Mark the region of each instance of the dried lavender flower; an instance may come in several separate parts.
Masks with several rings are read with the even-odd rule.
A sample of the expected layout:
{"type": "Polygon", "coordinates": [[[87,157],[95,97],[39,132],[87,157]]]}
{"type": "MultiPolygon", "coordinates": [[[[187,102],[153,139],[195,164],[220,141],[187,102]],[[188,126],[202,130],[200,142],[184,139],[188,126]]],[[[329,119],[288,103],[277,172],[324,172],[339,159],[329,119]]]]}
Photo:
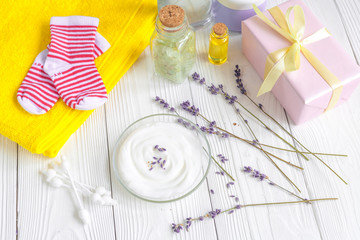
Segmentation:
{"type": "Polygon", "coordinates": [[[257,170],[252,168],[249,166],[244,166],[243,171],[248,173],[252,173],[252,175],[254,178],[258,178],[262,181],[267,178],[268,178],[265,174],[261,173],[257,170]]]}
{"type": "Polygon", "coordinates": [[[220,171],[215,172],[215,174],[218,174],[224,176],[225,175],[223,171],[218,172],[220,171]]]}
{"type": "Polygon", "coordinates": [[[228,182],[226,185],[227,188],[230,188],[230,186],[234,185],[234,182],[228,182]]]}
{"type": "Polygon", "coordinates": [[[254,178],[258,178],[260,176],[260,172],[255,169],[254,168],[252,175],[254,178]]]}
{"type": "Polygon", "coordinates": [[[222,138],[229,138],[231,136],[227,133],[222,133],[222,138]]]}
{"type": "Polygon", "coordinates": [[[183,108],[182,109],[190,113],[194,116],[197,116],[199,113],[199,108],[196,108],[193,104],[192,107],[189,101],[184,101],[184,102],[179,105],[183,108]]]}
{"type": "Polygon", "coordinates": [[[155,145],[154,148],[155,149],[159,151],[159,152],[163,152],[167,150],[164,148],[160,148],[159,145],[155,145]]]}
{"type": "Polygon", "coordinates": [[[225,155],[219,154],[217,156],[223,164],[224,163],[229,160],[224,156],[225,155]]]}
{"type": "Polygon", "coordinates": [[[192,219],[191,218],[191,217],[187,218],[186,219],[186,223],[185,227],[186,231],[188,231],[190,226],[191,226],[192,219]]]}
{"type": "Polygon", "coordinates": [[[251,173],[252,172],[252,168],[249,166],[244,166],[244,170],[243,168],[244,172],[251,173]]]}
{"type": "Polygon", "coordinates": [[[204,84],[205,82],[205,78],[201,78],[200,80],[200,75],[196,72],[195,71],[193,75],[192,73],[192,77],[195,82],[199,81],[200,84],[204,84]]]}
{"type": "Polygon", "coordinates": [[[259,177],[260,181],[264,181],[262,180],[266,179],[267,176],[266,175],[261,173],[259,177]]]}
{"type": "Polygon", "coordinates": [[[208,213],[211,218],[215,218],[217,216],[221,213],[221,210],[219,209],[215,209],[217,210],[211,211],[208,213]]]}
{"type": "Polygon", "coordinates": [[[242,82],[241,75],[241,70],[240,70],[238,65],[235,66],[234,74],[236,78],[237,88],[239,88],[241,93],[245,95],[247,94],[245,93],[247,93],[245,88],[242,82]]]}
{"type": "Polygon", "coordinates": [[[178,233],[183,229],[182,224],[178,224],[172,223],[171,226],[172,226],[172,230],[176,233],[178,233]]]}
{"type": "Polygon", "coordinates": [[[200,75],[196,72],[195,71],[192,75],[192,77],[194,81],[198,81],[200,79],[200,75]]]}
{"type": "Polygon", "coordinates": [[[164,168],[166,161],[167,160],[160,157],[159,158],[154,156],[153,158],[155,161],[148,162],[149,164],[149,171],[153,170],[153,169],[155,165],[159,165],[161,169],[162,168],[164,170],[166,170],[165,166],[164,168]]]}
{"type": "Polygon", "coordinates": [[[154,100],[156,101],[154,102],[158,102],[163,108],[165,108],[171,112],[175,112],[175,108],[169,105],[169,103],[168,103],[163,99],[158,96],[156,96],[154,100]]]}
{"type": "Polygon", "coordinates": [[[208,87],[208,91],[209,90],[211,94],[216,95],[218,94],[220,89],[214,86],[216,85],[212,84],[210,84],[212,85],[208,87]]]}

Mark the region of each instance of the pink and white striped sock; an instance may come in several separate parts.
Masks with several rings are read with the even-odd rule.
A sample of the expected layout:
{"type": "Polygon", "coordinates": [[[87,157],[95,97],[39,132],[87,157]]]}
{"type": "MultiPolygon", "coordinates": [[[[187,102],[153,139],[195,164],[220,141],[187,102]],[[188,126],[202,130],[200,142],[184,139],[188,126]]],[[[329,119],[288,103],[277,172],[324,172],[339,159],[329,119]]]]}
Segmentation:
{"type": "MultiPolygon", "coordinates": [[[[50,77],[43,71],[43,67],[48,53],[48,49],[41,52],[36,58],[20,87],[17,94],[17,99],[20,105],[29,113],[38,115],[43,114],[50,110],[59,98],[59,94],[58,94],[54,84],[50,77]]],[[[104,37],[98,33],[96,33],[95,44],[95,51],[93,52],[94,58],[98,57],[108,49],[110,45],[104,37]]]]}
{"type": "Polygon", "coordinates": [[[95,35],[99,21],[97,18],[80,16],[71,16],[67,17],[52,17],[50,22],[51,38],[51,42],[49,52],[45,61],[44,70],[50,76],[53,81],[58,93],[66,104],[72,108],[80,110],[89,110],[94,109],[104,104],[107,100],[107,92],[101,77],[99,74],[94,62],[93,53],[95,50],[95,35]]]}

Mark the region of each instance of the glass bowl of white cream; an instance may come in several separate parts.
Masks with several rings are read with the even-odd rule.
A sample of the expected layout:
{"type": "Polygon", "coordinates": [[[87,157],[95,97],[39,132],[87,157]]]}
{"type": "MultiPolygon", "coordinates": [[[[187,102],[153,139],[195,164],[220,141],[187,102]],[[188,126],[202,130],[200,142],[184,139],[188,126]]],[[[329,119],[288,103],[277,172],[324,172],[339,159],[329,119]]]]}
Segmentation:
{"type": "Polygon", "coordinates": [[[126,128],[117,141],[113,154],[112,164],[116,177],[126,190],[136,197],[147,201],[161,203],[175,201],[184,198],[196,190],[205,179],[208,173],[211,161],[211,153],[210,146],[206,137],[196,124],[185,118],[171,114],[156,114],[144,117],[136,121],[126,128]]]}

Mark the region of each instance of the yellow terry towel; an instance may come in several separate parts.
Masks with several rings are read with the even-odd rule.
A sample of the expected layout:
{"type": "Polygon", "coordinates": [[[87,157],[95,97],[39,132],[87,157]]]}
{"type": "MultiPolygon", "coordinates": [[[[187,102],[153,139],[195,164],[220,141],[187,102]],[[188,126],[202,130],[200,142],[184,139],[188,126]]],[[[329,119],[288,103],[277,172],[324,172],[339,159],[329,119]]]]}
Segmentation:
{"type": "Polygon", "coordinates": [[[50,33],[49,25],[51,16],[59,16],[80,15],[97,17],[100,21],[98,30],[111,44],[111,48],[95,61],[100,74],[109,93],[117,82],[136,60],[147,45],[154,28],[155,17],[157,13],[156,0],[68,0],[24,0],[20,1],[4,0],[0,2],[0,106],[0,133],[32,152],[51,157],[55,157],[67,140],[84,122],[93,111],[84,111],[74,110],[65,105],[60,99],[47,114],[37,116],[28,114],[17,102],[16,95],[18,89],[38,53],[45,49],[50,40],[50,33]]]}

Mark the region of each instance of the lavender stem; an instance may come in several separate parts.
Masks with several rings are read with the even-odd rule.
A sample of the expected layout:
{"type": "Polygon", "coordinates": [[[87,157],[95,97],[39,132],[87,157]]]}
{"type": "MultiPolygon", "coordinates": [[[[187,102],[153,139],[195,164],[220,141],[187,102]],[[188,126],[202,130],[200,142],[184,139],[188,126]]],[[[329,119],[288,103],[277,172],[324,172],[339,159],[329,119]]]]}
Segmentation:
{"type": "MultiPolygon", "coordinates": [[[[249,130],[249,131],[255,140],[256,142],[257,140],[257,144],[261,150],[266,156],[269,159],[273,162],[274,162],[273,160],[268,154],[262,147],[262,146],[258,141],[258,139],[248,123],[240,112],[237,112],[240,116],[242,120],[245,124],[249,130]]],[[[286,191],[291,193],[291,192],[285,189],[286,191]]],[[[296,194],[294,195],[298,197],[296,194]]],[[[235,108],[235,106],[232,107],[235,108]]],[[[277,183],[276,185],[278,186],[277,183]]],[[[302,199],[301,196],[300,198],[302,199]]]]}
{"type": "MultiPolygon", "coordinates": [[[[213,160],[222,171],[233,181],[235,181],[235,179],[221,166],[215,158],[211,155],[211,157],[213,160]]],[[[203,150],[207,153],[206,154],[210,155],[209,154],[205,148],[203,146],[203,150]]]]}
{"type": "MultiPolygon", "coordinates": [[[[262,146],[275,149],[282,151],[292,152],[296,152],[295,150],[287,149],[282,148],[270,145],[269,145],[262,143],[261,144],[262,146]]],[[[348,155],[344,154],[339,154],[323,153],[315,153],[315,152],[312,154],[318,155],[330,156],[343,157],[348,157],[348,155]]],[[[301,152],[299,153],[307,154],[311,154],[310,152],[301,152]]],[[[251,140],[247,140],[247,141],[252,142],[251,140]]]]}
{"type": "Polygon", "coordinates": [[[296,153],[298,153],[307,160],[310,160],[303,154],[294,146],[282,137],[270,128],[261,120],[254,114],[240,103],[239,101],[234,101],[239,105],[252,116],[259,122],[267,129],[277,137],[280,139],[293,149],[294,149],[296,153]]]}
{"type": "MultiPolygon", "coordinates": [[[[346,184],[348,184],[339,174],[335,172],[332,168],[316,155],[309,150],[303,145],[294,137],[290,134],[290,135],[296,141],[306,150],[312,155],[316,158],[323,164],[331,171],[342,181],[346,184]]],[[[258,119],[259,122],[264,123],[259,119],[257,117],[244,107],[237,101],[236,102],[252,115],[257,119],[258,119]]],[[[308,158],[304,156],[301,152],[299,152],[296,148],[292,147],[296,152],[301,154],[305,159],[309,160],[308,158]]],[[[280,137],[282,139],[280,136],[270,129],[268,129],[276,135],[280,137]]],[[[288,146],[292,146],[291,144],[288,146]]],[[[285,128],[282,129],[285,130],[285,128]]]]}
{"type": "MultiPolygon", "coordinates": [[[[293,181],[285,174],[279,166],[275,163],[273,159],[269,157],[270,160],[273,164],[280,172],[291,184],[293,186],[300,192],[302,192],[301,191],[293,181]]],[[[235,135],[217,126],[214,127],[220,130],[227,133],[232,136],[234,136],[239,139],[242,140],[244,139],[239,138],[235,135]]],[[[198,113],[198,117],[199,115],[201,118],[209,123],[212,123],[209,120],[200,113],[198,113]]],[[[253,146],[253,145],[249,143],[249,144],[253,146]]]]}
{"type": "Polygon", "coordinates": [[[273,185],[283,190],[291,195],[292,195],[302,200],[303,201],[307,201],[307,199],[305,199],[292,192],[281,186],[269,179],[266,180],[270,182],[268,183],[272,183],[270,184],[273,185]]]}
{"type": "Polygon", "coordinates": [[[297,201],[281,202],[265,203],[252,204],[240,205],[243,207],[257,206],[272,205],[290,204],[294,204],[298,203],[307,202],[324,201],[329,200],[338,200],[338,198],[324,198],[320,199],[313,199],[297,201]]]}

